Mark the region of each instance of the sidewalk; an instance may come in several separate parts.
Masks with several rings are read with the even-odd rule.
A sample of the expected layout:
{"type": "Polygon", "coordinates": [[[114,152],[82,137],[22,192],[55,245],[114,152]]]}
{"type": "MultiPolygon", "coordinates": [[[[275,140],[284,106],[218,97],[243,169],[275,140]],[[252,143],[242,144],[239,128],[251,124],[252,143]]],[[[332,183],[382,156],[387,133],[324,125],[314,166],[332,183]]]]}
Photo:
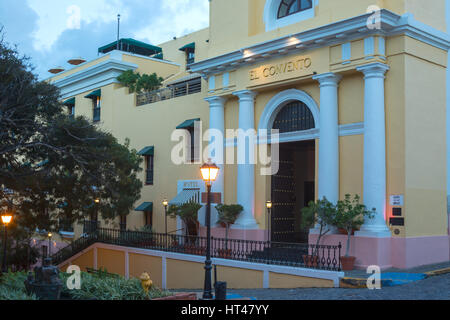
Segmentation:
{"type": "MultiPolygon", "coordinates": [[[[432,276],[450,273],[450,261],[447,262],[423,266],[407,269],[400,269],[392,268],[382,271],[381,276],[381,283],[382,287],[402,285],[413,282],[425,279],[432,276]]],[[[346,272],[345,273],[345,277],[341,279],[340,288],[367,288],[367,278],[372,275],[363,270],[355,270],[346,272]]]]}

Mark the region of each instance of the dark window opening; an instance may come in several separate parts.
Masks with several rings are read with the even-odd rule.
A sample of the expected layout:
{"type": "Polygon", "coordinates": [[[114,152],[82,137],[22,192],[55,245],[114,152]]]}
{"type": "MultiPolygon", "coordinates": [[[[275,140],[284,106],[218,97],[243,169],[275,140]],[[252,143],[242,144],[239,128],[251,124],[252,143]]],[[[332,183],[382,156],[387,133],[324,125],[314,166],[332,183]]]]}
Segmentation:
{"type": "Polygon", "coordinates": [[[125,230],[127,229],[127,216],[120,216],[120,230],[124,231],[125,230]]]}
{"type": "Polygon", "coordinates": [[[74,232],[74,228],[72,222],[70,220],[62,218],[60,218],[59,221],[59,231],[68,232],[74,232]]]}
{"type": "Polygon", "coordinates": [[[147,185],[153,185],[154,179],[154,156],[152,155],[150,155],[145,157],[146,175],[146,180],[145,180],[147,185]]]}
{"type": "Polygon", "coordinates": [[[93,122],[99,122],[101,117],[101,98],[99,97],[94,98],[96,99],[92,99],[93,103],[93,122]]]}
{"type": "Polygon", "coordinates": [[[200,157],[200,152],[201,152],[200,148],[201,144],[201,140],[199,140],[199,134],[195,128],[196,127],[190,127],[185,129],[189,132],[190,137],[190,141],[188,142],[187,151],[188,151],[187,156],[187,161],[191,163],[195,163],[199,161],[200,157]]]}
{"type": "Polygon", "coordinates": [[[145,221],[144,223],[146,227],[152,227],[153,223],[153,212],[151,211],[144,211],[144,215],[145,221]]]}
{"type": "Polygon", "coordinates": [[[279,7],[278,12],[278,19],[303,11],[310,9],[313,7],[312,0],[282,0],[279,7]]]}
{"type": "Polygon", "coordinates": [[[187,64],[191,64],[195,62],[195,52],[193,51],[188,51],[186,52],[187,56],[187,64]]]}

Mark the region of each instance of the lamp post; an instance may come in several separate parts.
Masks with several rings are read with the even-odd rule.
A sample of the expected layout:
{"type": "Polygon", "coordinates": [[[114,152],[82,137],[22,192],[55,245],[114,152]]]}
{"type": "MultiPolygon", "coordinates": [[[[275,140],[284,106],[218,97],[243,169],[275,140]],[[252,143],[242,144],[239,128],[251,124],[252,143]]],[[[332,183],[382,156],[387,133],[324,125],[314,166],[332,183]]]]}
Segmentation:
{"type": "Polygon", "coordinates": [[[4,230],[3,249],[3,257],[2,272],[6,273],[8,271],[7,268],[6,260],[7,240],[7,228],[8,224],[12,221],[12,215],[8,213],[6,213],[1,216],[2,221],[4,225],[4,230]]]}
{"type": "Polygon", "coordinates": [[[207,238],[206,258],[205,263],[205,279],[204,286],[203,299],[208,300],[212,299],[211,271],[212,268],[211,263],[211,213],[211,200],[210,198],[212,181],[213,183],[216,179],[219,171],[219,168],[209,159],[207,163],[206,163],[200,168],[203,180],[205,181],[207,189],[207,201],[206,216],[207,238]]]}
{"type": "Polygon", "coordinates": [[[165,217],[165,233],[167,237],[167,214],[168,200],[166,199],[164,199],[162,203],[164,207],[165,217]]]}
{"type": "Polygon", "coordinates": [[[269,243],[270,239],[270,228],[271,222],[270,224],[271,214],[271,210],[273,205],[271,201],[269,200],[270,201],[266,201],[266,207],[268,212],[267,217],[267,240],[269,243]]]}
{"type": "Polygon", "coordinates": [[[48,242],[49,240],[48,245],[49,243],[48,250],[48,256],[50,259],[51,255],[51,245],[52,233],[50,232],[48,232],[48,242]]]}

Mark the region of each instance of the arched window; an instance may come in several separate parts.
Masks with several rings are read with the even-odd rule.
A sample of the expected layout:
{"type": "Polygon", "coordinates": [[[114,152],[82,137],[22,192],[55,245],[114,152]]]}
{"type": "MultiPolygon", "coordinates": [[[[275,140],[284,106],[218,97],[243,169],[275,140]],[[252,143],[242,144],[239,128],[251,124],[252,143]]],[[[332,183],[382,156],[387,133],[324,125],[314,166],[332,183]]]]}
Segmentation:
{"type": "Polygon", "coordinates": [[[315,128],[315,123],[314,118],[310,110],[304,102],[298,101],[294,101],[289,103],[282,108],[277,115],[275,120],[273,124],[273,129],[278,129],[279,133],[283,133],[301,131],[307,130],[315,128]]]}
{"type": "Polygon", "coordinates": [[[280,19],[293,14],[310,9],[314,6],[313,5],[312,0],[282,0],[278,9],[278,13],[277,18],[280,19]]]}

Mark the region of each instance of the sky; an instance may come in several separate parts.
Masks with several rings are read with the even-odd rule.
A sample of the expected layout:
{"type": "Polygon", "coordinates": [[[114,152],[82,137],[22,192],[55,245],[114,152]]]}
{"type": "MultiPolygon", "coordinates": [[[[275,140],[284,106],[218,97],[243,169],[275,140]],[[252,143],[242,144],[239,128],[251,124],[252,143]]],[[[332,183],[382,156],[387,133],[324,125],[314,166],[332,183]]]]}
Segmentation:
{"type": "Polygon", "coordinates": [[[88,60],[96,58],[98,48],[117,39],[117,14],[121,14],[120,34],[121,38],[132,38],[156,45],[198,30],[207,27],[209,23],[209,0],[0,0],[0,27],[3,26],[4,39],[11,45],[17,45],[19,52],[31,58],[31,62],[35,67],[35,72],[41,80],[52,76],[47,70],[53,67],[61,66],[67,70],[72,66],[66,62],[71,58],[81,57],[88,60]]]}

